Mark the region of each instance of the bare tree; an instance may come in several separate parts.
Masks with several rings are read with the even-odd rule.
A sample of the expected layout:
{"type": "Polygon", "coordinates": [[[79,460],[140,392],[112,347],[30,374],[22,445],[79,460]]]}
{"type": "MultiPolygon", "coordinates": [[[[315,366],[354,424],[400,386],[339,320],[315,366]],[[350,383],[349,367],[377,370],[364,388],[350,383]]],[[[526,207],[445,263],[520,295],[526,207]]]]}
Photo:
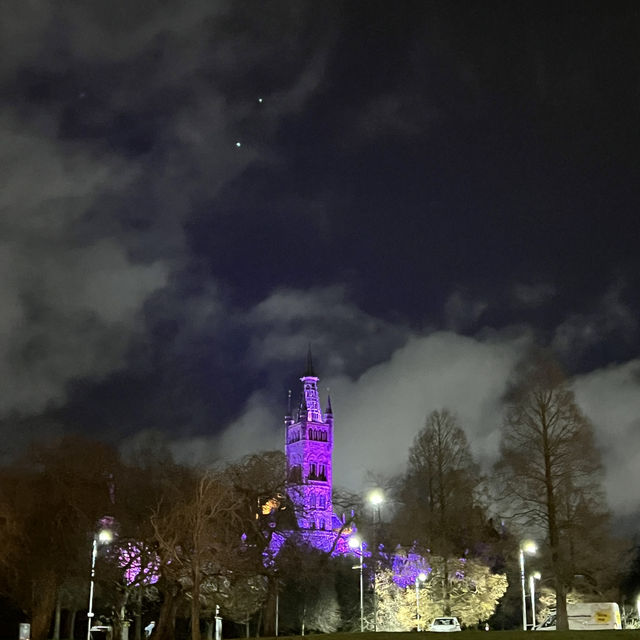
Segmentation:
{"type": "Polygon", "coordinates": [[[180,500],[174,500],[170,505],[160,504],[151,517],[165,572],[170,573],[177,582],[186,587],[191,596],[191,616],[192,640],[200,640],[201,585],[206,579],[220,575],[229,569],[240,550],[243,521],[238,512],[238,496],[220,473],[205,472],[196,478],[187,494],[180,500]]]}
{"type": "Polygon", "coordinates": [[[445,409],[428,414],[425,426],[416,437],[409,452],[409,467],[406,475],[399,483],[399,495],[402,506],[398,510],[394,529],[403,532],[405,545],[416,541],[426,548],[433,549],[443,561],[440,571],[445,592],[445,612],[449,614],[449,579],[448,558],[463,551],[472,545],[482,520],[481,513],[474,500],[474,492],[481,480],[477,466],[474,461],[464,432],[451,412],[445,409]]]}
{"type": "Polygon", "coordinates": [[[27,456],[12,468],[3,470],[0,485],[0,587],[31,619],[33,640],[42,640],[48,635],[59,595],[59,589],[70,581],[76,581],[88,588],[89,569],[87,565],[90,556],[91,538],[100,518],[110,511],[112,506],[109,495],[109,475],[117,466],[117,453],[108,446],[75,436],[67,436],[55,442],[34,446],[27,456]]]}
{"type": "Polygon", "coordinates": [[[276,610],[278,597],[279,581],[272,543],[273,536],[284,537],[297,527],[294,506],[286,490],[286,459],[282,451],[268,451],[260,453],[248,455],[226,469],[225,473],[238,496],[240,509],[246,524],[245,532],[249,546],[247,556],[248,563],[246,576],[236,578],[250,582],[255,580],[256,576],[262,576],[266,579],[267,591],[261,617],[264,635],[274,636],[276,627],[276,610]],[[265,561],[265,557],[271,557],[271,562],[265,561]]]}
{"type": "Polygon", "coordinates": [[[497,485],[513,516],[527,532],[538,533],[548,544],[550,567],[555,584],[558,629],[567,629],[566,596],[576,573],[580,573],[575,545],[579,536],[583,551],[603,532],[602,522],[606,517],[605,503],[600,483],[600,461],[598,451],[594,443],[592,426],[576,405],[572,391],[558,365],[546,356],[537,355],[522,365],[516,383],[509,394],[502,436],[500,458],[495,468],[497,485]],[[594,526],[590,531],[589,522],[594,526]]]}

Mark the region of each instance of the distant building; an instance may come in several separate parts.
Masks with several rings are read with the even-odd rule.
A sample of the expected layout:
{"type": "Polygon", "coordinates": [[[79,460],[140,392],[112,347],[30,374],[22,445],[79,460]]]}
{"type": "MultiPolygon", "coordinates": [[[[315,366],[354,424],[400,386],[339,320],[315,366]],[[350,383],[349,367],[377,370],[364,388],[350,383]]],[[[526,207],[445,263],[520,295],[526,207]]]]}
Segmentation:
{"type": "Polygon", "coordinates": [[[296,416],[292,415],[290,391],[288,412],[284,419],[285,433],[285,451],[287,463],[287,494],[294,506],[299,535],[303,541],[318,549],[328,551],[334,548],[334,554],[349,553],[348,537],[352,532],[352,526],[333,512],[332,456],[334,441],[334,420],[330,396],[323,414],[317,386],[319,379],[314,372],[311,353],[309,349],[305,371],[301,378],[302,388],[296,416]]]}

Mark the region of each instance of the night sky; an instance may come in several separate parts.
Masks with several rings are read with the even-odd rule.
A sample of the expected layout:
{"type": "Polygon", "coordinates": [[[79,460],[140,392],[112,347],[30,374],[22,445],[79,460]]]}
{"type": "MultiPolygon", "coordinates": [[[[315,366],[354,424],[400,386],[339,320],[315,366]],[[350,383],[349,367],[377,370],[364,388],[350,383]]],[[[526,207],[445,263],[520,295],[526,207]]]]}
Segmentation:
{"type": "Polygon", "coordinates": [[[288,389],[295,390],[310,344],[324,397],[329,386],[336,418],[335,482],[360,488],[364,471],[397,473],[428,412],[446,406],[456,413],[486,469],[497,453],[502,395],[516,363],[533,343],[553,348],[571,377],[578,402],[594,423],[604,462],[609,503],[620,520],[640,522],[635,489],[640,483],[640,220],[640,4],[636,2],[453,2],[167,1],[5,0],[0,8],[0,358],[3,452],[7,458],[32,439],[72,430],[109,440],[126,450],[164,441],[181,461],[207,462],[283,446],[282,422],[288,389]]]}

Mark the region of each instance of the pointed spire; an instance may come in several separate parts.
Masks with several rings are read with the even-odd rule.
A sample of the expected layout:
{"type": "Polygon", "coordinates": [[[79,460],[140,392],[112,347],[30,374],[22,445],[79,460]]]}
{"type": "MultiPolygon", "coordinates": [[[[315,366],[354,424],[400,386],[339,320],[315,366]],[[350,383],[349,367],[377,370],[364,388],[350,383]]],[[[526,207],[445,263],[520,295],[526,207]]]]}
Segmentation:
{"type": "Polygon", "coordinates": [[[330,415],[333,413],[332,410],[331,399],[329,394],[328,393],[327,400],[327,407],[325,413],[330,415]]]}
{"type": "Polygon", "coordinates": [[[316,377],[313,367],[311,348],[310,343],[308,347],[306,370],[302,377],[316,377]]]}
{"type": "Polygon", "coordinates": [[[304,393],[301,394],[301,399],[299,407],[298,418],[299,421],[305,421],[306,423],[307,417],[307,407],[306,398],[304,393]]]}

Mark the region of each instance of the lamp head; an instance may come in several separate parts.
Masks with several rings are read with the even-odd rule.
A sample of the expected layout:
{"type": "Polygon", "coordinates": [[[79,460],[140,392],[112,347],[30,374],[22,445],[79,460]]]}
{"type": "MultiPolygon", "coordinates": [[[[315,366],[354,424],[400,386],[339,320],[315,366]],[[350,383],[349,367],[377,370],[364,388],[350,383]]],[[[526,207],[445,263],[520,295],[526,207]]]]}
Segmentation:
{"type": "Polygon", "coordinates": [[[520,549],[525,553],[532,555],[537,552],[537,544],[532,540],[525,540],[521,542],[520,549]]]}
{"type": "Polygon", "coordinates": [[[422,582],[423,582],[427,579],[427,575],[423,572],[422,572],[418,574],[417,579],[418,580],[422,582]]]}
{"type": "Polygon", "coordinates": [[[360,547],[362,543],[361,539],[357,536],[353,536],[349,537],[348,542],[349,547],[353,549],[359,548],[360,547]]]}
{"type": "Polygon", "coordinates": [[[370,503],[376,506],[381,505],[384,501],[384,497],[383,492],[379,489],[375,489],[371,491],[368,498],[370,503]]]}
{"type": "Polygon", "coordinates": [[[107,529],[103,529],[99,531],[97,538],[99,543],[106,544],[113,540],[113,532],[107,529]]]}

